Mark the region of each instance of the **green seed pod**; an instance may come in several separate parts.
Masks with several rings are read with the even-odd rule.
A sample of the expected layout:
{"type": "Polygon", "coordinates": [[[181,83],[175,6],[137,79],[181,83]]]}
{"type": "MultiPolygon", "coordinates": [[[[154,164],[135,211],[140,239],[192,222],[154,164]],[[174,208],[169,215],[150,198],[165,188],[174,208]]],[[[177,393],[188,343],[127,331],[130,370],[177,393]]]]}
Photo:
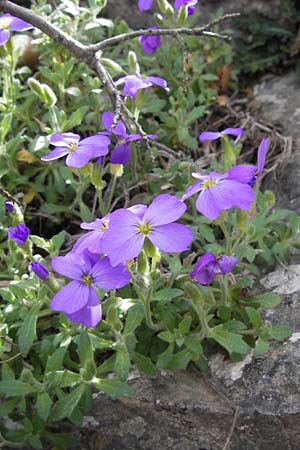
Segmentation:
{"type": "Polygon", "coordinates": [[[243,233],[246,229],[247,228],[248,216],[247,212],[243,210],[239,209],[237,211],[237,225],[239,232],[243,233]]]}
{"type": "Polygon", "coordinates": [[[144,248],[145,254],[149,257],[153,258],[157,257],[158,249],[147,239],[146,239],[144,244],[144,248]]]}
{"type": "Polygon", "coordinates": [[[142,251],[139,255],[137,260],[138,262],[137,271],[140,273],[144,274],[149,273],[149,265],[147,257],[144,251],[142,251]]]}
{"type": "Polygon", "coordinates": [[[140,73],[140,67],[138,63],[136,53],[132,51],[129,51],[128,56],[129,72],[132,73],[140,73]]]}
{"type": "Polygon", "coordinates": [[[272,191],[266,190],[264,194],[266,203],[268,208],[274,207],[276,200],[274,193],[272,191]]]}

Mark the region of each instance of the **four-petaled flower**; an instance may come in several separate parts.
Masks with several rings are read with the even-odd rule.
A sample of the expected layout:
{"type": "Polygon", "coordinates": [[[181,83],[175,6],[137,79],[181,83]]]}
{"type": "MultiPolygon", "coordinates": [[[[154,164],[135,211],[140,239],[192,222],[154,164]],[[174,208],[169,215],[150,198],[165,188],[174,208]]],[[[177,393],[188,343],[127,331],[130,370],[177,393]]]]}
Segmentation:
{"type": "Polygon", "coordinates": [[[234,206],[243,210],[248,210],[254,199],[254,191],[248,184],[244,184],[232,179],[229,179],[228,173],[222,174],[213,171],[209,174],[205,175],[198,173],[192,173],[192,177],[199,179],[200,181],[190,186],[181,199],[185,200],[196,193],[200,192],[196,204],[197,210],[210,219],[213,220],[217,219],[223,210],[227,210],[234,206]]]}
{"type": "Polygon", "coordinates": [[[168,253],[173,252],[181,252],[187,250],[193,238],[193,233],[187,226],[173,222],[179,219],[186,210],[186,205],[175,197],[167,194],[161,194],[155,198],[142,215],[138,215],[125,209],[121,209],[116,211],[111,214],[109,224],[109,230],[103,235],[102,246],[103,250],[108,257],[113,266],[125,262],[138,256],[143,247],[146,238],[155,246],[161,250],[168,253]]]}
{"type": "Polygon", "coordinates": [[[206,253],[198,259],[194,269],[190,274],[191,277],[195,279],[199,283],[205,285],[210,284],[217,275],[221,274],[225,274],[231,271],[238,262],[238,258],[234,256],[216,256],[212,253],[206,253]]]}
{"type": "Polygon", "coordinates": [[[13,16],[11,14],[7,13],[1,16],[0,17],[0,46],[3,45],[9,40],[11,31],[25,31],[30,29],[33,28],[31,24],[23,20],[13,16]]]}
{"type": "Polygon", "coordinates": [[[215,140],[223,136],[224,135],[230,135],[237,136],[241,135],[244,131],[242,128],[227,128],[221,132],[214,132],[208,131],[202,132],[199,136],[200,143],[208,140],[215,140]]]}
{"type": "MultiPolygon", "coordinates": [[[[159,35],[152,35],[150,36],[141,36],[139,37],[139,41],[141,44],[144,52],[147,53],[154,53],[161,45],[161,40],[159,35]]],[[[155,30],[158,27],[150,27],[149,29],[155,30]]]]}
{"type": "Polygon", "coordinates": [[[97,255],[93,255],[86,251],[81,256],[77,254],[69,254],[64,257],[53,257],[51,263],[54,270],[73,280],[56,293],[51,302],[51,308],[56,311],[64,311],[69,319],[74,322],[83,324],[88,327],[94,327],[101,320],[102,314],[101,306],[95,286],[106,289],[117,289],[126,285],[130,279],[130,274],[122,264],[116,267],[112,267],[107,257],[100,259],[97,255]]]}
{"type": "Polygon", "coordinates": [[[41,160],[46,161],[51,161],[67,155],[66,164],[71,167],[80,168],[86,165],[92,158],[96,158],[107,154],[110,141],[107,136],[96,134],[98,135],[91,136],[81,140],[79,135],[69,132],[65,133],[56,133],[51,136],[50,140],[50,144],[57,147],[47,155],[42,157],[41,160]]]}
{"type": "MultiPolygon", "coordinates": [[[[107,131],[108,132],[100,132],[101,135],[110,135],[114,134],[118,140],[117,144],[111,153],[110,158],[111,163],[116,164],[126,164],[129,160],[131,155],[130,142],[140,140],[144,138],[139,134],[132,134],[128,135],[126,131],[126,127],[121,119],[118,120],[115,128],[113,130],[112,128],[114,113],[109,111],[102,114],[102,122],[107,131]]],[[[154,139],[158,136],[153,134],[147,135],[149,139],[154,139]]]]}
{"type": "Polygon", "coordinates": [[[30,230],[25,224],[21,223],[14,227],[14,228],[10,226],[8,229],[8,237],[13,240],[17,243],[22,246],[24,246],[27,239],[30,233],[30,230]]]}
{"type": "Polygon", "coordinates": [[[166,81],[162,78],[155,76],[149,76],[145,78],[138,74],[130,74],[119,78],[115,83],[116,87],[124,83],[122,94],[125,96],[135,97],[137,93],[140,89],[146,89],[150,87],[155,85],[159,86],[167,91],[169,91],[166,81]]]}
{"type": "Polygon", "coordinates": [[[198,0],[175,0],[174,5],[175,9],[179,9],[182,5],[186,5],[188,9],[188,14],[190,15],[194,13],[196,4],[197,4],[198,0]]]}
{"type": "Polygon", "coordinates": [[[259,146],[257,156],[257,165],[255,166],[244,164],[233,166],[228,172],[229,178],[235,180],[239,182],[248,184],[253,187],[256,181],[262,174],[264,168],[266,156],[269,147],[270,139],[268,138],[263,138],[259,146]]]}

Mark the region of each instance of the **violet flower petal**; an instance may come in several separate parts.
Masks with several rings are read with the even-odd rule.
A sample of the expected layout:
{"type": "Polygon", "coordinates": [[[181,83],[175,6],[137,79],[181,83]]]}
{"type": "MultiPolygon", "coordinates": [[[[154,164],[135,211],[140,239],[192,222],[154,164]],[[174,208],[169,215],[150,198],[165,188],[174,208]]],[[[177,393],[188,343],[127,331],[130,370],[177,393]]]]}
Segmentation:
{"type": "Polygon", "coordinates": [[[51,259],[51,264],[54,270],[62,275],[75,280],[80,281],[84,272],[84,268],[80,264],[80,258],[78,261],[78,257],[73,257],[70,255],[66,256],[56,256],[51,259]]]}
{"type": "Polygon", "coordinates": [[[139,232],[138,227],[140,220],[138,216],[132,212],[124,209],[120,209],[111,214],[109,224],[109,228],[103,237],[103,250],[109,258],[112,266],[115,266],[121,263],[124,263],[128,260],[135,258],[139,254],[142,249],[144,241],[144,236],[139,232]]]}
{"type": "Polygon", "coordinates": [[[41,157],[41,160],[44,161],[50,161],[58,159],[68,154],[69,154],[69,149],[65,147],[57,147],[48,154],[41,157]]]}
{"type": "Polygon", "coordinates": [[[80,323],[85,326],[89,328],[95,327],[100,321],[102,317],[102,308],[96,290],[93,288],[90,289],[89,298],[87,304],[83,308],[72,314],[66,314],[69,320],[76,323],[80,323]]]}
{"type": "Polygon", "coordinates": [[[200,133],[199,138],[200,142],[203,142],[209,140],[215,140],[221,137],[221,133],[220,132],[216,132],[207,131],[200,133]]]}
{"type": "Polygon", "coordinates": [[[5,44],[9,39],[10,37],[10,31],[6,29],[1,29],[0,27],[0,46],[5,44]]]}
{"type": "Polygon", "coordinates": [[[149,223],[154,226],[167,224],[175,221],[180,218],[185,211],[187,207],[182,201],[178,199],[174,196],[167,194],[161,194],[156,197],[148,207],[142,220],[149,223]]]}
{"type": "Polygon", "coordinates": [[[255,178],[255,172],[257,171],[257,167],[256,166],[246,165],[242,164],[244,165],[236,165],[231,167],[228,172],[228,179],[234,180],[245,184],[252,183],[255,178]]]}
{"type": "Polygon", "coordinates": [[[238,262],[240,260],[236,257],[231,255],[232,256],[227,256],[225,255],[218,258],[218,264],[222,274],[224,274],[230,272],[235,266],[238,262]]]}
{"type": "Polygon", "coordinates": [[[119,144],[118,143],[111,153],[110,158],[110,162],[113,164],[125,164],[129,162],[131,155],[131,150],[129,144],[119,144]]]}
{"type": "Polygon", "coordinates": [[[78,144],[80,137],[78,134],[76,134],[69,132],[65,132],[67,133],[54,133],[50,138],[50,144],[56,146],[64,147],[68,146],[72,144],[78,144]]]}
{"type": "Polygon", "coordinates": [[[198,182],[188,187],[188,188],[184,194],[181,198],[182,202],[183,201],[190,197],[196,193],[197,193],[202,190],[203,181],[199,182],[198,182]]]}
{"type": "Polygon", "coordinates": [[[166,90],[167,91],[169,91],[166,80],[163,79],[163,78],[155,76],[150,76],[146,78],[148,79],[147,80],[151,82],[151,84],[157,85],[166,90]]]}
{"type": "Polygon", "coordinates": [[[98,287],[106,289],[117,289],[122,287],[128,284],[130,280],[131,276],[129,272],[126,269],[125,265],[118,265],[112,268],[108,257],[105,257],[97,262],[93,267],[90,273],[93,278],[94,282],[98,287]]]}
{"type": "Polygon", "coordinates": [[[163,225],[157,226],[152,230],[148,236],[149,240],[157,247],[161,250],[167,253],[176,252],[180,252],[188,250],[190,244],[193,239],[193,232],[185,225],[180,224],[176,223],[170,223],[163,225]]]}
{"type": "Polygon", "coordinates": [[[77,311],[83,308],[87,304],[89,297],[90,291],[90,287],[85,284],[79,282],[75,280],[69,283],[57,292],[51,301],[50,307],[55,311],[63,311],[69,314],[75,313],[77,311]]]}
{"type": "Polygon", "coordinates": [[[149,10],[152,6],[153,0],[139,0],[138,3],[138,9],[141,11],[145,11],[149,10]]]}
{"type": "Polygon", "coordinates": [[[258,175],[261,175],[263,171],[265,163],[266,155],[269,147],[270,141],[270,139],[268,138],[263,138],[259,146],[257,158],[257,161],[258,175]]]}
{"type": "Polygon", "coordinates": [[[222,134],[229,135],[238,136],[244,133],[244,130],[241,128],[226,128],[222,133],[222,134]]]}

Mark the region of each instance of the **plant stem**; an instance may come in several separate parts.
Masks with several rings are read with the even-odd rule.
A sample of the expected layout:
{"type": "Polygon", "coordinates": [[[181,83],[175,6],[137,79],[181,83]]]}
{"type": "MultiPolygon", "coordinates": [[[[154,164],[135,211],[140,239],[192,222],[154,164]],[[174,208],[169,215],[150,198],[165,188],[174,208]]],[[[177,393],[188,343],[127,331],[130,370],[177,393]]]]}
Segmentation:
{"type": "Polygon", "coordinates": [[[116,185],[117,177],[114,173],[113,178],[111,189],[109,193],[109,197],[107,203],[106,210],[106,214],[110,211],[111,205],[112,200],[116,185]]]}
{"type": "Polygon", "coordinates": [[[231,253],[231,238],[227,228],[225,224],[226,223],[221,223],[220,226],[223,232],[226,242],[226,255],[230,255],[231,253]]]}

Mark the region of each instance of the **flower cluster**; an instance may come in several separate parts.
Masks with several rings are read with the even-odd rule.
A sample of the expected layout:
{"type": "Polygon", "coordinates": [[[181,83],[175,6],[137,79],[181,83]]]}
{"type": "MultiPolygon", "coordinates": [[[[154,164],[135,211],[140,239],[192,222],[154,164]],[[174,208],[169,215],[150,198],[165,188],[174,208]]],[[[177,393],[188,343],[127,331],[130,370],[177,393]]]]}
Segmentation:
{"type": "MultiPolygon", "coordinates": [[[[128,162],[130,158],[131,152],[130,146],[129,142],[140,140],[144,138],[139,134],[127,134],[125,125],[121,119],[118,120],[116,125],[114,129],[112,129],[113,121],[114,117],[114,113],[109,111],[102,114],[102,122],[107,131],[105,132],[100,132],[99,134],[110,136],[114,135],[117,139],[117,143],[110,155],[110,162],[114,164],[124,164],[128,162]]],[[[153,139],[157,138],[157,135],[147,135],[148,138],[153,139]]]]}
{"type": "Polygon", "coordinates": [[[210,284],[217,275],[223,275],[232,271],[232,270],[238,262],[238,258],[234,256],[216,256],[212,253],[206,253],[198,259],[194,269],[189,275],[199,283],[205,285],[210,284]]]}

